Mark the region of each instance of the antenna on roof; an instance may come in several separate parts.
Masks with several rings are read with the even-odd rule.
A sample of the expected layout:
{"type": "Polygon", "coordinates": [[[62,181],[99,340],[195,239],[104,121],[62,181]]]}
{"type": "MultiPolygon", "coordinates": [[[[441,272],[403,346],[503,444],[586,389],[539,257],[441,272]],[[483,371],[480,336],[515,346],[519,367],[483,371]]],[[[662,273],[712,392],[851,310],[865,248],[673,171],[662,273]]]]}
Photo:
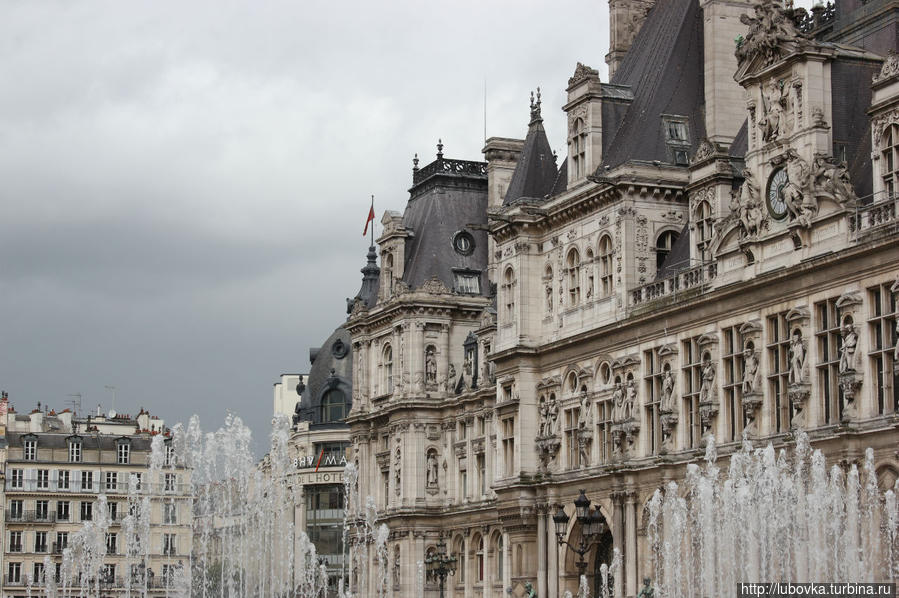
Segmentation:
{"type": "Polygon", "coordinates": [[[71,403],[74,414],[76,414],[80,411],[82,403],[82,393],[74,393],[66,395],[74,398],[66,403],[71,403]]]}

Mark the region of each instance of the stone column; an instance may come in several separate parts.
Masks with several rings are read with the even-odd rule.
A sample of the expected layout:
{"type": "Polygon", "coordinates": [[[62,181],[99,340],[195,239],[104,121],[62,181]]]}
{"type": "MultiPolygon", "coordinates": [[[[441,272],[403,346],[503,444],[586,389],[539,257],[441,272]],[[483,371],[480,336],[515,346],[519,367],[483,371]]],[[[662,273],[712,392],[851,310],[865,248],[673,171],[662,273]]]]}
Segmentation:
{"type": "Polygon", "coordinates": [[[638,587],[637,581],[636,526],[636,493],[633,491],[628,491],[626,495],[625,511],[626,549],[626,567],[625,572],[627,580],[627,595],[635,595],[638,587]]]}
{"type": "Polygon", "coordinates": [[[452,395],[452,385],[453,381],[449,380],[449,368],[451,361],[450,332],[450,325],[445,323],[441,325],[442,353],[442,360],[439,364],[441,374],[447,385],[448,392],[452,395]]]}
{"type": "Polygon", "coordinates": [[[547,552],[548,536],[546,526],[547,521],[546,514],[547,509],[545,505],[537,505],[536,510],[537,521],[538,525],[537,530],[537,583],[538,587],[537,592],[538,596],[547,596],[547,552]]]}
{"type": "Polygon", "coordinates": [[[411,380],[412,386],[412,392],[418,395],[424,392],[424,370],[423,366],[424,360],[424,333],[425,323],[417,320],[414,324],[414,338],[411,344],[414,358],[410,361],[413,368],[412,378],[411,380]]]}
{"type": "MultiPolygon", "coordinates": [[[[415,502],[423,505],[426,499],[426,488],[427,462],[425,452],[425,424],[421,422],[415,422],[413,425],[413,433],[414,457],[411,461],[415,464],[415,472],[409,472],[409,477],[413,479],[413,490],[412,494],[415,502]]],[[[410,461],[407,457],[406,462],[410,461]]]]}
{"type": "MultiPolygon", "coordinates": [[[[626,554],[624,549],[625,545],[624,515],[623,508],[624,493],[619,491],[611,492],[612,505],[613,505],[611,525],[614,531],[613,538],[613,548],[619,552],[623,558],[626,554]]],[[[625,576],[619,574],[619,584],[623,594],[625,586],[625,576]]],[[[624,557],[621,564],[625,566],[624,557]]],[[[624,572],[626,574],[626,567],[624,572]]]]}
{"type": "Polygon", "coordinates": [[[548,591],[547,596],[550,598],[558,598],[558,587],[559,573],[558,569],[559,549],[555,536],[554,523],[551,518],[552,514],[552,505],[550,502],[545,517],[547,522],[546,531],[546,540],[548,548],[548,555],[549,559],[547,571],[548,591]]]}
{"type": "Polygon", "coordinates": [[[495,479],[494,463],[496,447],[495,441],[492,437],[493,428],[492,421],[494,417],[494,412],[487,412],[484,416],[484,440],[485,462],[485,473],[487,490],[486,493],[488,497],[493,497],[495,494],[491,487],[495,479]]]}

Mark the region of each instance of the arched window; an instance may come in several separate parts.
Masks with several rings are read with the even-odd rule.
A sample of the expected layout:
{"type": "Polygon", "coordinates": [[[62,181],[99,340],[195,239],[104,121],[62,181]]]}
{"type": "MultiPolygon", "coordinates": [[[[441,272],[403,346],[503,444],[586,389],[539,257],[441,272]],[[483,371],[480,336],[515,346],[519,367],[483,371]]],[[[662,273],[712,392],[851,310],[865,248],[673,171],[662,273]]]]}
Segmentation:
{"type": "Polygon", "coordinates": [[[613,281],[612,274],[613,270],[612,263],[613,252],[612,247],[612,241],[609,235],[604,235],[600,238],[599,245],[600,294],[604,297],[611,295],[613,288],[613,281]]]}
{"type": "Polygon", "coordinates": [[[394,260],[392,252],[387,252],[384,256],[384,266],[382,276],[383,276],[385,293],[389,298],[393,293],[393,274],[394,260]]]}
{"type": "Polygon", "coordinates": [[[710,259],[709,251],[712,235],[712,213],[710,204],[706,201],[700,201],[696,208],[694,216],[697,236],[697,257],[704,262],[710,259]]]}
{"type": "Polygon", "coordinates": [[[665,260],[670,253],[679,235],[674,231],[665,231],[659,235],[656,245],[657,263],[657,270],[660,270],[665,260]]]}
{"type": "Polygon", "coordinates": [[[514,318],[515,300],[515,280],[514,271],[511,266],[506,268],[503,279],[503,293],[505,298],[506,310],[506,314],[510,321],[514,318]]]}
{"type": "Polygon", "coordinates": [[[899,186],[899,123],[894,123],[887,126],[882,136],[881,151],[881,174],[886,194],[884,198],[877,199],[892,199],[896,197],[896,191],[899,186]]]}
{"type": "Polygon", "coordinates": [[[579,304],[580,300],[580,282],[579,275],[580,259],[579,254],[576,248],[572,248],[569,252],[567,258],[567,271],[569,298],[569,304],[572,306],[579,304]]]}
{"type": "Polygon", "coordinates": [[[476,581],[479,582],[484,582],[484,561],[485,557],[483,537],[479,536],[476,540],[476,581]]]}
{"type": "Polygon", "coordinates": [[[577,118],[574,123],[572,128],[570,144],[571,148],[570,154],[572,158],[572,172],[575,179],[580,179],[586,175],[586,128],[583,119],[577,118]]]}
{"type": "Polygon", "coordinates": [[[553,305],[554,301],[553,294],[553,270],[551,265],[547,264],[545,268],[543,279],[545,300],[545,311],[547,316],[551,315],[553,311],[553,305]]]}
{"type": "Polygon", "coordinates": [[[496,582],[501,583],[504,578],[504,572],[503,568],[504,564],[503,560],[504,558],[504,549],[503,536],[499,534],[496,539],[495,547],[496,561],[496,582]]]}
{"type": "Polygon", "coordinates": [[[345,395],[340,389],[331,389],[326,392],[322,398],[321,405],[321,423],[336,422],[342,421],[346,416],[346,402],[345,395]]]}
{"type": "Polygon", "coordinates": [[[572,395],[576,394],[578,387],[578,375],[573,371],[568,374],[566,378],[566,390],[568,394],[572,395]]]}
{"type": "Polygon", "coordinates": [[[381,371],[381,377],[380,384],[381,394],[388,394],[393,392],[393,362],[392,349],[390,344],[385,344],[382,352],[381,371]]]}

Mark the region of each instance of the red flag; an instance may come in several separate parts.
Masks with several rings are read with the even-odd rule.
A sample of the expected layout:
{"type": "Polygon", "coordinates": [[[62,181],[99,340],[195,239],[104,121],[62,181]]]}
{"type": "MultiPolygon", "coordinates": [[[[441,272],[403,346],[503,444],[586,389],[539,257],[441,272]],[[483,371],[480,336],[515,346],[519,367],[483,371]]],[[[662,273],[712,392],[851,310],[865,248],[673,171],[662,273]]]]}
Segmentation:
{"type": "Polygon", "coordinates": [[[363,233],[364,237],[367,233],[368,227],[370,223],[374,220],[375,216],[373,205],[371,207],[365,223],[365,227],[363,233]]]}

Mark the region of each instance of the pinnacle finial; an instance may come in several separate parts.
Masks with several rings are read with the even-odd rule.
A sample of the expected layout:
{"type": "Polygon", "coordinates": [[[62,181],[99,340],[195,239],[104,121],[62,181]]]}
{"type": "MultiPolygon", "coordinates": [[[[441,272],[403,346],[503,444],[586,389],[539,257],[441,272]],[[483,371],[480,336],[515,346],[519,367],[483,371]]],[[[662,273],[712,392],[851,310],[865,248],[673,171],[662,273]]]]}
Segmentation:
{"type": "Polygon", "coordinates": [[[419,161],[419,157],[418,159],[417,153],[414,154],[413,163],[413,172],[414,172],[418,171],[419,167],[418,168],[419,161]]]}
{"type": "Polygon", "coordinates": [[[438,139],[437,150],[437,157],[442,159],[443,155],[443,148],[442,139],[438,139]]]}
{"type": "Polygon", "coordinates": [[[541,88],[537,87],[536,95],[536,99],[533,91],[531,92],[530,111],[531,121],[532,123],[536,121],[541,120],[541,94],[540,89],[541,88]]]}

